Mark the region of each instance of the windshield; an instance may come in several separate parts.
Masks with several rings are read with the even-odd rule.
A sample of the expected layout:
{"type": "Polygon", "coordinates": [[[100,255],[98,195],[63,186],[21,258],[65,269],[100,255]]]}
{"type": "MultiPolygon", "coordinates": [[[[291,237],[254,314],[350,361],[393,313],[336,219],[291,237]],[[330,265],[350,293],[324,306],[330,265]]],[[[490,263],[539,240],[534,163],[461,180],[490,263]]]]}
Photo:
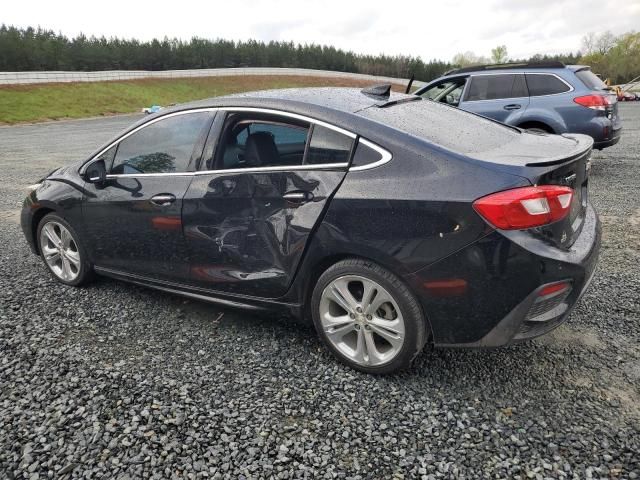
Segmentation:
{"type": "Polygon", "coordinates": [[[593,90],[608,90],[609,88],[602,80],[589,69],[585,69],[576,72],[576,76],[589,88],[593,90]]]}

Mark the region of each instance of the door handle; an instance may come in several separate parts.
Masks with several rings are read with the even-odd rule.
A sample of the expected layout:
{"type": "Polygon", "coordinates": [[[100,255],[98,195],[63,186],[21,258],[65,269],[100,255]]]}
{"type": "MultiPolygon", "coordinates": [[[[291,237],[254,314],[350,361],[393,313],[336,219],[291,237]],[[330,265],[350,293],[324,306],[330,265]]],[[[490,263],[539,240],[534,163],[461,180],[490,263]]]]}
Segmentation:
{"type": "Polygon", "coordinates": [[[516,110],[521,108],[521,105],[519,104],[508,104],[503,107],[505,111],[506,110],[516,110]]]}
{"type": "Polygon", "coordinates": [[[307,202],[313,198],[313,194],[309,192],[296,191],[292,192],[284,193],[283,198],[289,202],[302,203],[307,202]]]}
{"type": "Polygon", "coordinates": [[[167,206],[175,202],[176,198],[174,195],[170,194],[160,194],[153,196],[150,200],[151,203],[158,206],[167,206]]]}

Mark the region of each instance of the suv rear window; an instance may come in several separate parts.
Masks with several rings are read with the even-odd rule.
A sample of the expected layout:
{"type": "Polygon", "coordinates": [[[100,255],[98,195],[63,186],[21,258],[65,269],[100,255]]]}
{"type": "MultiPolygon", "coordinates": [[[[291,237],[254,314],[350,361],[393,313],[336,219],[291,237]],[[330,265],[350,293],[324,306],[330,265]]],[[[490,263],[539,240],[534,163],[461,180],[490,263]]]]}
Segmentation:
{"type": "Polygon", "coordinates": [[[472,77],[470,86],[466,96],[465,101],[469,101],[512,98],[524,97],[528,96],[523,74],[499,74],[497,75],[477,75],[472,77]]]}
{"type": "Polygon", "coordinates": [[[606,84],[596,75],[589,69],[585,69],[575,72],[576,75],[582,83],[584,83],[587,88],[594,90],[607,90],[608,88],[606,84]]]}
{"type": "Polygon", "coordinates": [[[526,73],[526,79],[530,97],[531,96],[537,96],[550,95],[562,93],[569,91],[570,87],[556,76],[548,74],[536,74],[526,73]]]}

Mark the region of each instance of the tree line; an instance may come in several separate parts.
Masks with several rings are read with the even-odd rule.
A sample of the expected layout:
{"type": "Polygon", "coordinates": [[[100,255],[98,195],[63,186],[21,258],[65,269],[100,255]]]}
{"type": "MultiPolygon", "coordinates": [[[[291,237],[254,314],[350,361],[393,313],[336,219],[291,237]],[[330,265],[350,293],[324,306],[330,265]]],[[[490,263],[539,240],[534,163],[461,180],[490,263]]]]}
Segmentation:
{"type": "Polygon", "coordinates": [[[451,67],[450,63],[437,60],[426,62],[413,56],[363,55],[330,46],[277,41],[264,42],[253,40],[235,42],[223,39],[211,40],[196,38],[187,41],[165,38],[161,40],[142,41],[130,39],[78,36],[70,38],[50,30],[39,28],[19,28],[4,25],[0,26],[0,71],[26,71],[59,70],[82,71],[121,70],[159,70],[246,67],[281,67],[317,69],[397,77],[408,77],[413,73],[419,80],[428,80],[439,76],[451,67]]]}
{"type": "MultiPolygon", "coordinates": [[[[188,41],[164,38],[147,41],[79,35],[72,38],[43,28],[19,28],[2,24],[0,28],[0,71],[31,71],[54,70],[87,71],[116,70],[159,70],[246,67],[283,67],[317,69],[405,78],[415,75],[418,80],[428,81],[455,67],[487,63],[504,63],[509,61],[506,45],[500,45],[492,49],[490,59],[470,51],[456,54],[450,62],[435,60],[425,61],[418,57],[399,55],[363,55],[329,46],[278,41],[265,42],[253,40],[242,41],[212,40],[195,37],[188,41]]],[[[568,64],[590,64],[594,71],[614,83],[625,83],[640,74],[640,33],[631,32],[618,36],[606,32],[599,35],[589,34],[584,37],[581,52],[553,55],[536,55],[528,59],[511,59],[511,61],[535,61],[556,60],[568,64]]]]}

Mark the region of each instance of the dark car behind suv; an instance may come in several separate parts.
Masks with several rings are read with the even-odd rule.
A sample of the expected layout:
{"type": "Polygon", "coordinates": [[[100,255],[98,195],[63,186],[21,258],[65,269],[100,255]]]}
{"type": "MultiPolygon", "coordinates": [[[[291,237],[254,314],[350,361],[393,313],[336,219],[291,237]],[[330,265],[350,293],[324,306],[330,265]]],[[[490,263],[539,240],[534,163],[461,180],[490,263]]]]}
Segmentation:
{"type": "Polygon", "coordinates": [[[618,111],[617,98],[614,92],[586,66],[566,66],[558,61],[557,62],[511,64],[478,66],[453,70],[417,91],[418,95],[488,117],[504,123],[522,128],[558,134],[567,133],[579,133],[591,136],[594,140],[594,148],[601,149],[616,144],[620,139],[622,126],[618,111]]]}

